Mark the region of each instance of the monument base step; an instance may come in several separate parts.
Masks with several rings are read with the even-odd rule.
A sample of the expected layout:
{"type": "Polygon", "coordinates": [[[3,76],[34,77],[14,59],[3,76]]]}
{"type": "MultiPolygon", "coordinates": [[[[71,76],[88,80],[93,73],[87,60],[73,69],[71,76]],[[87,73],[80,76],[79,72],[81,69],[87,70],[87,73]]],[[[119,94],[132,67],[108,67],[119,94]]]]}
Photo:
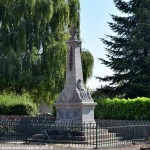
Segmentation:
{"type": "Polygon", "coordinates": [[[109,133],[107,129],[99,129],[98,128],[97,133],[95,129],[92,131],[88,130],[90,131],[81,130],[83,131],[74,131],[67,129],[69,130],[62,130],[58,129],[60,130],[49,130],[45,132],[47,133],[36,134],[32,136],[32,137],[28,139],[28,141],[41,142],[45,142],[62,143],[89,143],[95,145],[96,143],[103,144],[103,145],[109,143],[116,143],[122,140],[122,137],[118,137],[117,138],[116,133],[109,133]],[[97,141],[96,139],[97,136],[97,141]]]}

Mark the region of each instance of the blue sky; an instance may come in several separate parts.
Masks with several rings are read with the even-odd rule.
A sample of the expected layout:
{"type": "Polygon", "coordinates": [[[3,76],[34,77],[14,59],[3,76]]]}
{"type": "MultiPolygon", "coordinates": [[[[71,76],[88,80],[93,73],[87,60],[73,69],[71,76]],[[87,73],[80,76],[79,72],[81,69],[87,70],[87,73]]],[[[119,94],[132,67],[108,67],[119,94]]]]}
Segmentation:
{"type": "Polygon", "coordinates": [[[109,75],[113,73],[110,69],[103,65],[102,65],[100,61],[98,61],[98,58],[106,58],[105,55],[106,53],[104,47],[106,46],[101,42],[100,38],[104,38],[106,34],[110,35],[114,33],[110,30],[110,29],[107,23],[112,21],[110,14],[121,15],[121,12],[117,10],[117,9],[114,4],[113,0],[80,0],[81,14],[81,26],[80,24],[81,32],[82,48],[86,48],[87,49],[91,52],[94,57],[94,64],[93,77],[88,81],[87,85],[90,89],[94,89],[99,87],[102,85],[106,84],[107,83],[98,82],[100,81],[96,80],[94,76],[99,76],[104,77],[105,75],[109,75]]]}

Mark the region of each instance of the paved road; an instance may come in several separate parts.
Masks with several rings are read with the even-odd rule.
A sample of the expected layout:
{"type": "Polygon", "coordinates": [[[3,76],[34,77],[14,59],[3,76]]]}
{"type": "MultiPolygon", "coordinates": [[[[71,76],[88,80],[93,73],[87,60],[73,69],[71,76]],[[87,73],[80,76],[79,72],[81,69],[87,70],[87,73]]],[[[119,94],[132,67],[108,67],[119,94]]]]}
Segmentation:
{"type": "MultiPolygon", "coordinates": [[[[0,144],[0,150],[74,150],[78,149],[79,150],[93,150],[93,148],[87,147],[84,148],[83,146],[82,148],[78,146],[79,147],[75,146],[77,147],[71,147],[64,145],[33,145],[17,144],[0,144]]],[[[99,148],[99,150],[140,150],[140,147],[143,145],[138,144],[134,145],[132,144],[128,144],[130,145],[122,146],[113,147],[103,148],[99,148]]]]}

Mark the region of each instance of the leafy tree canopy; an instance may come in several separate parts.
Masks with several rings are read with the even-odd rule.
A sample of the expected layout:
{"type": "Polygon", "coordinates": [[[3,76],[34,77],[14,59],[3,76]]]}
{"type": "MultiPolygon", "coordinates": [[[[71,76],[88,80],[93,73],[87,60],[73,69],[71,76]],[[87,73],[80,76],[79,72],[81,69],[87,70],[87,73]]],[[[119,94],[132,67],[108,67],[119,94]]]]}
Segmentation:
{"type": "Polygon", "coordinates": [[[94,64],[94,60],[93,56],[90,52],[90,51],[86,49],[82,49],[82,54],[81,55],[82,61],[82,65],[83,73],[84,83],[88,82],[87,81],[87,79],[89,79],[92,75],[94,64]]]}
{"type": "Polygon", "coordinates": [[[65,78],[66,64],[66,57],[67,49],[66,42],[69,36],[68,28],[73,25],[79,28],[80,22],[80,5],[79,0],[12,0],[1,0],[0,3],[0,80],[0,91],[6,90],[7,91],[14,91],[20,95],[23,91],[29,91],[34,97],[37,103],[43,101],[49,103],[56,98],[57,94],[61,91],[64,85],[65,78]]]}

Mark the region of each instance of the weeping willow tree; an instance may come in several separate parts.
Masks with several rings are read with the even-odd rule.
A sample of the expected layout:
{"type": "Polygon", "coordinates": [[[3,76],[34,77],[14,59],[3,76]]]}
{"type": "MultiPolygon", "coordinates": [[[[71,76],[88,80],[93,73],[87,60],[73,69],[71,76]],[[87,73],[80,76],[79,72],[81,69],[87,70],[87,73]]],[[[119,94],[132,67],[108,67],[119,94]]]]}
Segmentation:
{"type": "Polygon", "coordinates": [[[73,25],[79,28],[80,22],[80,7],[79,0],[12,0],[0,0],[0,80],[0,91],[6,90],[7,91],[13,91],[20,94],[24,91],[29,91],[35,98],[38,102],[45,101],[49,102],[55,99],[55,96],[62,90],[64,83],[65,79],[66,61],[66,56],[67,51],[66,42],[69,37],[68,28],[73,25]]]}
{"type": "Polygon", "coordinates": [[[84,83],[86,84],[88,79],[92,76],[94,64],[94,59],[92,55],[89,50],[88,50],[84,48],[85,49],[82,49],[81,57],[82,59],[82,63],[83,75],[84,83]]]}

